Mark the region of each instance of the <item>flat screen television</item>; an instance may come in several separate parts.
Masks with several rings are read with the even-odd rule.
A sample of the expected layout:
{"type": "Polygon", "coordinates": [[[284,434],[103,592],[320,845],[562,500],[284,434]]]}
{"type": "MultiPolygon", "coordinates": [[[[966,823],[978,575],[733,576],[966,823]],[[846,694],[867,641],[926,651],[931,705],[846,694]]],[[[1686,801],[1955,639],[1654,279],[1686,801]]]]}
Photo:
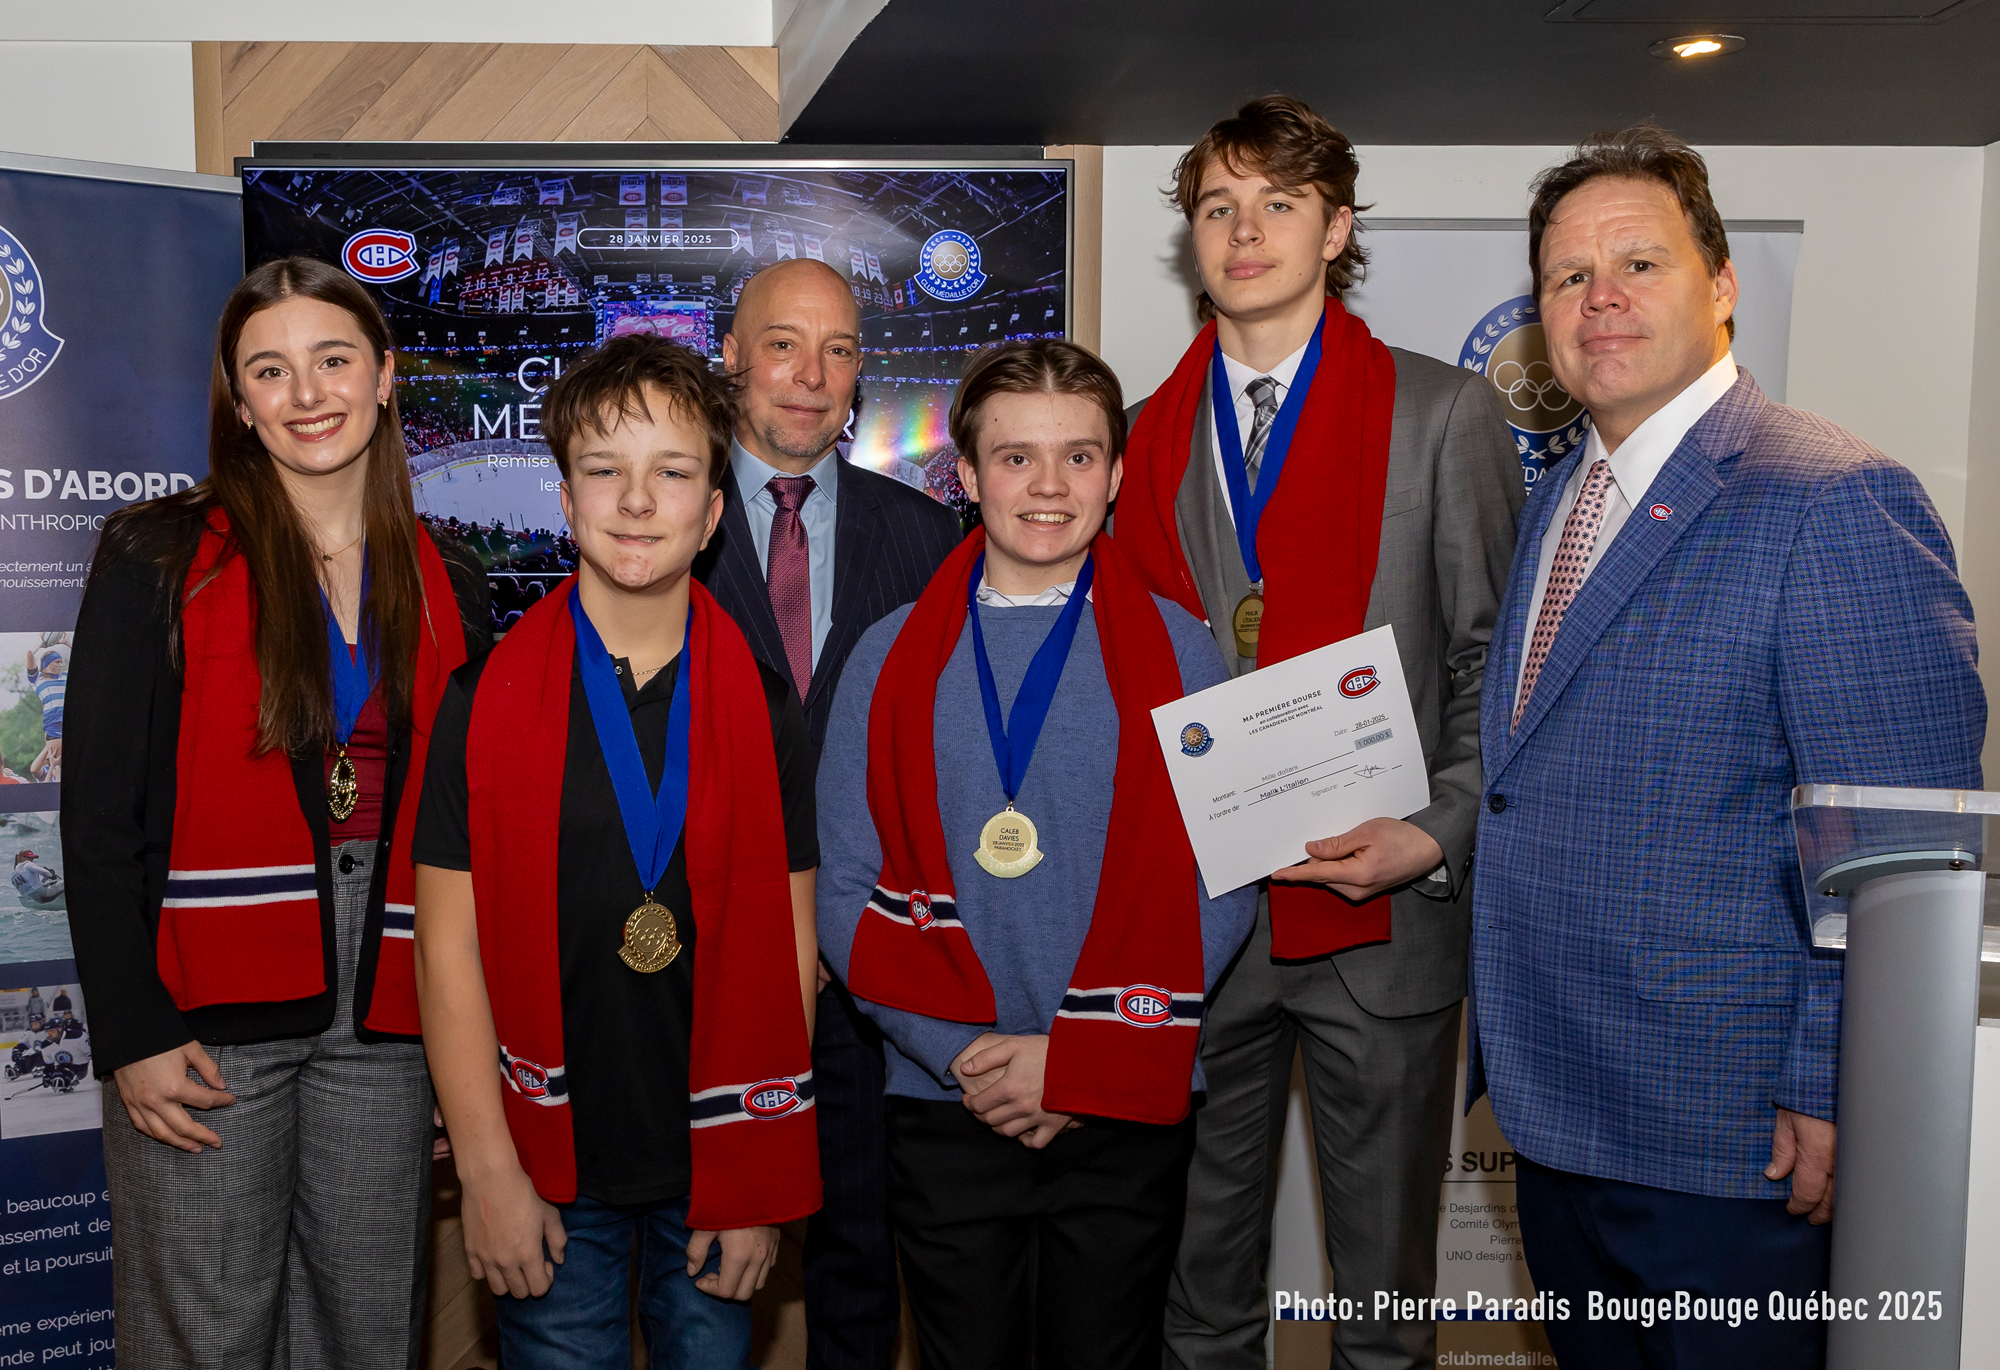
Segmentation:
{"type": "Polygon", "coordinates": [[[452,158],[422,147],[348,149],[268,147],[241,163],[246,266],[297,253],[336,263],[370,288],[387,316],[398,352],[397,392],[419,513],[470,543],[487,562],[502,625],[573,566],[538,417],[545,388],[581,352],[622,332],[654,331],[703,353],[717,365],[743,284],[759,269],[789,257],[821,259],[845,277],[861,311],[864,364],[857,402],[841,444],[846,458],[903,480],[964,512],[946,420],[957,379],[973,352],[1004,339],[1066,336],[1070,322],[1071,165],[1024,150],[948,150],[946,155],[812,155],[777,147],[769,158],[734,149],[658,162],[593,157],[547,146],[452,158]]]}

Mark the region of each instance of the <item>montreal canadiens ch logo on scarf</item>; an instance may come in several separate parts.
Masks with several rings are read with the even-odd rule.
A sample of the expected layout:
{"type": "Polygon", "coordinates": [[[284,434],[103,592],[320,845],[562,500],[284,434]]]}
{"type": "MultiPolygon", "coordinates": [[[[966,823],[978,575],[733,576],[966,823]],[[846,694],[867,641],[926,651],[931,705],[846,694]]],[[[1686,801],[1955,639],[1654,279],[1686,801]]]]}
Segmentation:
{"type": "Polygon", "coordinates": [[[766,1080],[753,1085],[744,1091],[742,1098],[742,1109],[751,1117],[760,1119],[781,1117],[796,1110],[802,1103],[796,1081],[787,1077],[766,1080]]]}
{"type": "Polygon", "coordinates": [[[1173,1018],[1173,995],[1159,986],[1139,985],[1128,988],[1117,996],[1116,1009],[1118,1016],[1126,1022],[1140,1027],[1153,1027],[1168,1024],[1173,1018]]]}

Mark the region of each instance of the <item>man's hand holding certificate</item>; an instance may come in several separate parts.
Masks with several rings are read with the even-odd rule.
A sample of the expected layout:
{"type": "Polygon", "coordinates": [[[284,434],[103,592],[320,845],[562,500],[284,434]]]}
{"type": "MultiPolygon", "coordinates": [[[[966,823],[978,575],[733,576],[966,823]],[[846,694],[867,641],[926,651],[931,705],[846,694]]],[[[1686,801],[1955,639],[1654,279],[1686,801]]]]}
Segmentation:
{"type": "Polygon", "coordinates": [[[1213,896],[1269,876],[1326,882],[1349,897],[1414,878],[1442,859],[1430,837],[1397,821],[1430,805],[1430,785],[1392,628],[1385,626],[1250,673],[1152,711],[1175,793],[1206,885],[1213,896]],[[1384,882],[1369,877],[1387,864],[1398,878],[1384,882]],[[1350,861],[1359,870],[1343,879],[1350,861]]]}

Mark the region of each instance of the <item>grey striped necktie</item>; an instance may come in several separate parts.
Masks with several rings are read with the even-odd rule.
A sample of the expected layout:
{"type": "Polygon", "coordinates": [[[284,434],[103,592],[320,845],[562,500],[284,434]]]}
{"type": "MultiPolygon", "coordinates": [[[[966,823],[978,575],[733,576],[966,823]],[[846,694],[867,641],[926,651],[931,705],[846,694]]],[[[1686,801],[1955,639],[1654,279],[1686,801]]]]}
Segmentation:
{"type": "Polygon", "coordinates": [[[1270,376],[1260,376],[1251,380],[1245,388],[1246,395],[1253,401],[1254,409],[1251,435],[1245,451],[1246,484],[1253,494],[1257,489],[1262,459],[1271,427],[1279,408],[1278,383],[1270,376]]]}

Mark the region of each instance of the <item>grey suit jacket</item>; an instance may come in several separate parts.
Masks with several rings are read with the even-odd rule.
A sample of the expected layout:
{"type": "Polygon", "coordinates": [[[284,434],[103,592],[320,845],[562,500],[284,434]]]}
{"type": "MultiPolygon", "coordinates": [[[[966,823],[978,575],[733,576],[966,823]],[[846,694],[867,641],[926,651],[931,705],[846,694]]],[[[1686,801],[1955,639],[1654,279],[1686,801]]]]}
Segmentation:
{"type": "MultiPolygon", "coordinates": [[[[1435,1011],[1464,997],[1470,919],[1469,882],[1481,784],[1479,701],[1487,652],[1513,556],[1516,522],[1526,496],[1516,446],[1491,387],[1479,375],[1394,347],[1396,386],[1380,549],[1364,627],[1393,624],[1431,779],[1432,803],[1408,820],[1432,835],[1445,854],[1445,880],[1421,880],[1392,895],[1391,940],[1341,951],[1333,959],[1351,993],[1370,1014],[1391,1018],[1435,1011]]],[[[1226,660],[1236,661],[1229,628],[1230,611],[1248,580],[1232,536],[1203,538],[1203,528],[1228,517],[1215,467],[1213,427],[1205,399],[1195,428],[1189,466],[1176,501],[1177,522],[1195,580],[1226,660]]]]}

